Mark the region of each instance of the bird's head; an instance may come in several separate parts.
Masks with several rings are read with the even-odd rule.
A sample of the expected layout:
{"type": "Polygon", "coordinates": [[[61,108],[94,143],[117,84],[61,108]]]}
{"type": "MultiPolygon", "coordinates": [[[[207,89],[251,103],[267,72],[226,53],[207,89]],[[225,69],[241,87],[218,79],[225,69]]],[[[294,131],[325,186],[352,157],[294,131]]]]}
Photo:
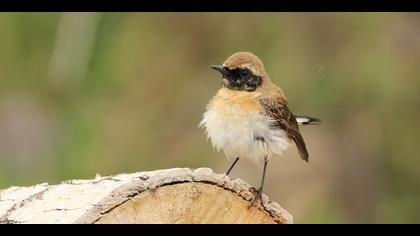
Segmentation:
{"type": "Polygon", "coordinates": [[[222,80],[224,86],[230,89],[237,90],[241,90],[250,92],[254,91],[258,88],[263,84],[265,80],[268,80],[262,61],[258,57],[253,54],[249,52],[237,52],[226,59],[222,65],[213,65],[209,67],[218,71],[222,74],[222,80]]]}

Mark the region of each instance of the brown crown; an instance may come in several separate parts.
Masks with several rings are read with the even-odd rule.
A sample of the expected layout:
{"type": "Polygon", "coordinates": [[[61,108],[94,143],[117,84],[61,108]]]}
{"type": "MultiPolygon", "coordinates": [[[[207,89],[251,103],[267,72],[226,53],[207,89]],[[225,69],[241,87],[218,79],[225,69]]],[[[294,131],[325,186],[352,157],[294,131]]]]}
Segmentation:
{"type": "Polygon", "coordinates": [[[256,56],[253,53],[249,52],[237,52],[228,57],[223,64],[225,66],[231,69],[246,67],[248,67],[252,70],[255,75],[259,75],[260,76],[265,75],[265,70],[262,61],[256,56]]]}

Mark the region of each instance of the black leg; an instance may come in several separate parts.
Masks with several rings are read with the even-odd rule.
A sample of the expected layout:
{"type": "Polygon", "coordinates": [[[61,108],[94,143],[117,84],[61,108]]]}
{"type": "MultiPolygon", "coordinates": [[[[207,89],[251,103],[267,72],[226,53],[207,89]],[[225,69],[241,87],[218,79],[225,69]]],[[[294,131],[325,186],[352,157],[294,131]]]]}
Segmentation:
{"type": "MultiPolygon", "coordinates": [[[[254,205],[257,200],[261,200],[261,197],[263,190],[264,183],[266,171],[267,163],[268,163],[267,156],[264,161],[263,175],[262,176],[261,184],[257,192],[257,194],[252,203],[249,207],[254,206],[254,205]]],[[[262,205],[262,200],[261,203],[262,205]]]]}
{"type": "Polygon", "coordinates": [[[226,175],[230,175],[229,174],[235,165],[239,160],[241,158],[237,157],[226,173],[226,175]]]}

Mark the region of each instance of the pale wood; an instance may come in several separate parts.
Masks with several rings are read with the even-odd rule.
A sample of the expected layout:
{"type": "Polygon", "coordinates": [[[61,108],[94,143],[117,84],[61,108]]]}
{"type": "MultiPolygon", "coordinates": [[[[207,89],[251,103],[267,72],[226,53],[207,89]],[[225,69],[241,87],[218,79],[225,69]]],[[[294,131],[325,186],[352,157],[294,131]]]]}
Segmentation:
{"type": "Polygon", "coordinates": [[[101,224],[106,223],[293,223],[293,217],[276,203],[269,200],[267,196],[263,195],[263,206],[259,203],[254,207],[248,207],[254,196],[253,187],[239,179],[230,180],[226,175],[215,174],[211,169],[201,168],[192,170],[187,168],[174,168],[170,169],[102,177],[98,176],[92,180],[70,180],[57,185],[40,184],[28,187],[13,187],[0,191],[0,223],[79,223],[86,224],[97,223],[101,224]]]}

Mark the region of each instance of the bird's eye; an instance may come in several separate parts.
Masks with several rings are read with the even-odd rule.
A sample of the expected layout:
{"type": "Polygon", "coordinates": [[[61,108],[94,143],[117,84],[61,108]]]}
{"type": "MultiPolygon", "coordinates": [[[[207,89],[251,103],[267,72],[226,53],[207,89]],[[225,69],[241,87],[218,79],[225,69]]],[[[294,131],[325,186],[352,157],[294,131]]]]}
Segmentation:
{"type": "Polygon", "coordinates": [[[242,76],[247,76],[249,73],[250,72],[246,69],[242,69],[240,72],[242,76]]]}

